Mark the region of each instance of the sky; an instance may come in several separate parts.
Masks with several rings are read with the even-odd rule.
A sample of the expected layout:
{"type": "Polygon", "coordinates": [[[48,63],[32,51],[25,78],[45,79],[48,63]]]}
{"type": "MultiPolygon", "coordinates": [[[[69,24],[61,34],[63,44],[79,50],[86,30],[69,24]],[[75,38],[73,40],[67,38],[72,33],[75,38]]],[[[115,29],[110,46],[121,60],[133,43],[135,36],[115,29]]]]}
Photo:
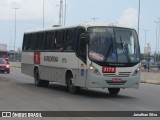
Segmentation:
{"type": "MultiPolygon", "coordinates": [[[[115,24],[119,24],[124,26],[133,28],[137,30],[138,26],[138,10],[139,0],[67,0],[66,15],[66,21],[65,25],[73,25],[85,22],[93,22],[93,18],[99,18],[94,21],[96,22],[109,22],[115,24]]],[[[8,44],[8,50],[14,49],[14,42],[15,44],[15,48],[21,48],[23,39],[23,35],[25,31],[43,29],[43,0],[0,0],[0,44],[8,44]],[[18,8],[16,11],[16,40],[15,37],[15,9],[12,8],[18,8]]],[[[140,5],[140,19],[139,36],[139,40],[142,54],[144,52],[144,48],[145,44],[150,43],[151,47],[151,52],[153,53],[158,50],[158,43],[159,33],[160,24],[153,21],[159,22],[160,14],[160,0],[140,0],[141,4],[140,5]],[[158,28],[157,31],[157,40],[156,37],[156,28],[158,28]]],[[[57,25],[59,21],[59,14],[60,0],[44,0],[44,29],[52,28],[53,25],[57,25]]],[[[160,44],[159,47],[160,49],[160,44]]]]}

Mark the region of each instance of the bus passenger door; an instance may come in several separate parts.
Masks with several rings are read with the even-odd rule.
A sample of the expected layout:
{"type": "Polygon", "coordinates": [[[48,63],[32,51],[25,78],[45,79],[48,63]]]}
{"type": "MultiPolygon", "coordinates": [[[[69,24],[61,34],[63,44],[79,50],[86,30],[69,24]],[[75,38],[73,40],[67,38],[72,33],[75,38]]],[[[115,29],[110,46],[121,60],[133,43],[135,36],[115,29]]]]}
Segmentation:
{"type": "Polygon", "coordinates": [[[87,55],[87,51],[86,38],[81,35],[84,35],[85,31],[85,29],[81,28],[80,28],[78,30],[78,34],[77,38],[78,36],[78,40],[77,44],[78,42],[77,49],[78,47],[77,51],[77,55],[79,59],[78,60],[78,80],[76,82],[77,85],[80,86],[85,87],[86,85],[87,70],[86,61],[87,55]]]}

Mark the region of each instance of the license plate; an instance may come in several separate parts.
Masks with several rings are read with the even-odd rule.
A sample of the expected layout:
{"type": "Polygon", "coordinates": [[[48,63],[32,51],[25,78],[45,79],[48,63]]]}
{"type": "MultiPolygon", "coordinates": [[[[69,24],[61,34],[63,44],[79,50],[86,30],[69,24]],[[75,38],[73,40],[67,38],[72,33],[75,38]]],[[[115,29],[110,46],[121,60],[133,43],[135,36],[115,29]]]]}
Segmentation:
{"type": "Polygon", "coordinates": [[[122,82],[122,78],[114,78],[113,77],[112,82],[116,82],[114,83],[118,82],[122,82]]]}
{"type": "Polygon", "coordinates": [[[102,68],[102,72],[105,73],[115,73],[116,71],[116,67],[107,67],[103,66],[102,68]]]}

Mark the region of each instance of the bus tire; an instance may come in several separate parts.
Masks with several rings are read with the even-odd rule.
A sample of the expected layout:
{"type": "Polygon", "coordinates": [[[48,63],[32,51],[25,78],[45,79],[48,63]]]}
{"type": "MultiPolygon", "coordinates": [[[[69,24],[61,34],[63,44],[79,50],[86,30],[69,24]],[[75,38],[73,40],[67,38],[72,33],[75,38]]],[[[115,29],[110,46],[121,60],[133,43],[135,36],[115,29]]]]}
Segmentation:
{"type": "Polygon", "coordinates": [[[43,79],[42,81],[39,77],[39,70],[37,69],[35,69],[34,74],[35,85],[38,87],[44,86],[43,85],[43,79]]]}
{"type": "Polygon", "coordinates": [[[66,77],[67,81],[67,88],[69,92],[74,94],[79,93],[77,92],[81,89],[79,88],[81,87],[75,86],[73,76],[70,72],[69,75],[68,73],[66,77]]]}
{"type": "Polygon", "coordinates": [[[49,81],[45,80],[41,81],[43,82],[43,86],[46,87],[48,87],[49,83],[49,81]]]}
{"type": "Polygon", "coordinates": [[[111,96],[112,95],[116,95],[120,92],[120,88],[108,88],[108,90],[111,96]]]}

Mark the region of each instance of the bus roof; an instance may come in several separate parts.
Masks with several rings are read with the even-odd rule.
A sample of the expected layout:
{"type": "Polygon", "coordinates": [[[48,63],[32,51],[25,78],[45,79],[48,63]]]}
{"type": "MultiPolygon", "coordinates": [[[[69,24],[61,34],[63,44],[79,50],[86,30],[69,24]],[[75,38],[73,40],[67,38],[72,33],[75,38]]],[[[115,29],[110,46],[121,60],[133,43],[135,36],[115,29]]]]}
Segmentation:
{"type": "Polygon", "coordinates": [[[87,22],[79,24],[75,25],[65,26],[61,26],[55,25],[59,27],[55,27],[47,29],[34,30],[25,32],[24,34],[32,33],[41,32],[48,31],[57,30],[66,29],[78,27],[85,27],[85,28],[97,26],[106,26],[110,27],[108,26],[113,27],[120,27],[127,28],[129,27],[119,26],[121,25],[116,25],[112,23],[105,23],[107,22],[104,23],[100,22],[102,23],[92,22],[87,22]]]}

